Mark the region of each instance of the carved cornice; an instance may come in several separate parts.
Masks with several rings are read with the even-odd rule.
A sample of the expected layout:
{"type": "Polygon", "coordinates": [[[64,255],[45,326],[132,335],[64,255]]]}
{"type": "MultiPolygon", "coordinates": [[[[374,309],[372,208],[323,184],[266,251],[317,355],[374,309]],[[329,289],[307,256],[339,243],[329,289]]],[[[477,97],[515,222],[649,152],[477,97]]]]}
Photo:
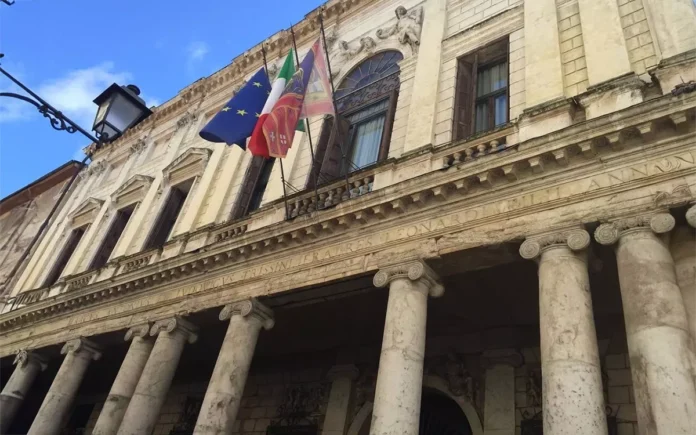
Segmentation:
{"type": "Polygon", "coordinates": [[[153,178],[145,175],[134,175],[111,194],[111,200],[117,206],[139,201],[143,199],[153,180],[153,178]]]}
{"type": "Polygon", "coordinates": [[[522,257],[529,260],[534,259],[547,249],[561,247],[566,247],[574,251],[579,251],[588,247],[591,239],[588,232],[582,229],[576,229],[563,230],[529,237],[524,241],[520,247],[519,252],[522,257]]]}
{"type": "Polygon", "coordinates": [[[693,204],[686,212],[686,219],[690,226],[696,228],[696,204],[693,204]]]}
{"type": "Polygon", "coordinates": [[[175,317],[156,321],[150,329],[150,336],[156,336],[163,332],[170,334],[174,333],[178,333],[183,335],[189,343],[194,343],[198,337],[197,333],[198,329],[196,326],[189,322],[178,316],[173,316],[175,317]]]}
{"type": "Polygon", "coordinates": [[[261,303],[255,298],[245,300],[226,305],[221,311],[218,318],[222,321],[231,319],[235,314],[243,317],[249,317],[249,319],[254,319],[260,322],[264,329],[269,330],[274,326],[274,318],[272,310],[261,303]]]}
{"type": "Polygon", "coordinates": [[[83,338],[78,338],[69,341],[65,343],[61,350],[61,354],[65,355],[70,352],[77,354],[84,354],[90,358],[94,360],[98,360],[102,356],[100,347],[91,341],[87,339],[83,338]]]}
{"type": "Polygon", "coordinates": [[[177,184],[188,179],[202,174],[207,164],[211,154],[211,150],[204,148],[190,148],[183,153],[169,164],[163,171],[164,179],[173,184],[177,184]]]}
{"type": "Polygon", "coordinates": [[[135,338],[135,337],[139,337],[144,339],[148,337],[151,325],[147,323],[143,324],[137,325],[130,328],[126,333],[124,339],[125,341],[129,341],[135,338]]]}
{"type": "Polygon", "coordinates": [[[100,210],[104,200],[93,198],[89,198],[84,201],[74,210],[67,216],[71,219],[71,226],[75,227],[79,227],[94,221],[100,210]]]}
{"type": "Polygon", "coordinates": [[[32,351],[27,350],[23,349],[18,352],[14,359],[13,364],[19,367],[25,367],[29,364],[36,364],[42,372],[47,366],[47,359],[43,356],[32,351]]]}
{"type": "Polygon", "coordinates": [[[373,279],[373,284],[379,288],[385,287],[393,281],[399,279],[407,279],[411,281],[419,281],[425,284],[431,297],[438,297],[444,294],[444,288],[440,282],[436,273],[426,264],[420,260],[387,267],[380,269],[373,279]]]}
{"type": "Polygon", "coordinates": [[[675,219],[670,213],[657,213],[656,214],[628,217],[611,222],[601,224],[596,230],[594,236],[596,241],[603,245],[611,245],[617,242],[623,235],[639,231],[651,231],[657,234],[667,233],[673,229],[675,224],[675,219]]]}

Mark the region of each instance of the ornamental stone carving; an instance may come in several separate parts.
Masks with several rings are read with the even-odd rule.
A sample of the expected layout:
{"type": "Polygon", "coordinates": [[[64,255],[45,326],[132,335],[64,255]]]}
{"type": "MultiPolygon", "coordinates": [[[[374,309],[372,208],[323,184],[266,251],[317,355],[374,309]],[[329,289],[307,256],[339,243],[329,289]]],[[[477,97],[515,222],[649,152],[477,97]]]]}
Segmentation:
{"type": "Polygon", "coordinates": [[[148,337],[150,329],[150,325],[146,323],[145,324],[137,325],[130,328],[126,333],[124,339],[125,341],[129,341],[136,337],[144,338],[148,337]]]}
{"type": "Polygon", "coordinates": [[[410,46],[413,53],[416,53],[420,42],[420,36],[423,19],[423,7],[421,6],[414,8],[409,11],[404,6],[398,6],[395,11],[397,22],[385,28],[376,30],[377,39],[387,39],[393,35],[397,35],[398,41],[402,44],[410,46]]]}
{"type": "Polygon", "coordinates": [[[522,257],[529,260],[534,259],[538,256],[545,250],[554,247],[564,246],[569,248],[574,251],[578,251],[586,248],[590,242],[590,237],[587,231],[580,229],[571,229],[527,238],[520,247],[519,252],[522,257]]]}
{"type": "Polygon", "coordinates": [[[42,356],[30,351],[23,349],[18,352],[14,359],[13,364],[19,367],[26,367],[30,363],[34,363],[38,365],[42,371],[47,367],[47,360],[42,356]]]}
{"type": "Polygon", "coordinates": [[[397,279],[407,279],[411,281],[415,281],[422,280],[426,285],[429,291],[430,296],[435,297],[441,296],[444,292],[444,288],[439,281],[435,272],[426,264],[422,261],[414,261],[380,269],[373,279],[373,283],[376,287],[381,288],[386,286],[393,281],[397,279]]]}
{"type": "Polygon", "coordinates": [[[226,305],[219,314],[219,319],[222,321],[229,320],[232,316],[237,315],[244,317],[250,317],[258,319],[266,330],[271,329],[274,325],[274,319],[272,310],[261,303],[255,298],[245,300],[226,305]]]}
{"type": "Polygon", "coordinates": [[[196,113],[190,111],[186,111],[177,121],[177,130],[197,120],[198,116],[196,113]]]}
{"type": "Polygon", "coordinates": [[[348,42],[341,40],[339,43],[339,48],[341,57],[345,60],[349,60],[353,58],[357,55],[362,52],[369,53],[376,47],[376,43],[374,39],[368,35],[364,37],[360,38],[358,47],[352,48],[350,47],[348,42]]]}
{"type": "Polygon", "coordinates": [[[686,219],[689,225],[695,228],[696,228],[696,204],[694,204],[687,210],[686,215],[686,219]]]}
{"type": "Polygon", "coordinates": [[[141,152],[147,148],[148,144],[148,138],[146,137],[144,138],[140,138],[135,141],[136,142],[132,144],[129,149],[130,154],[137,154],[141,152]]]}
{"type": "Polygon", "coordinates": [[[194,343],[198,337],[197,333],[198,329],[196,326],[189,322],[178,316],[170,318],[156,321],[150,329],[150,336],[156,336],[162,332],[165,332],[171,334],[177,332],[185,335],[189,343],[194,343]]]}
{"type": "Polygon", "coordinates": [[[101,356],[101,350],[98,345],[97,345],[91,341],[84,338],[78,338],[66,342],[61,350],[61,354],[65,356],[68,352],[79,353],[85,353],[89,354],[91,359],[98,360],[101,356]]]}
{"type": "Polygon", "coordinates": [[[657,234],[667,233],[673,229],[675,224],[675,220],[673,216],[668,213],[658,213],[651,215],[646,215],[626,218],[612,222],[601,224],[596,230],[594,236],[596,241],[603,245],[609,245],[613,244],[624,234],[631,231],[650,230],[657,234]]]}

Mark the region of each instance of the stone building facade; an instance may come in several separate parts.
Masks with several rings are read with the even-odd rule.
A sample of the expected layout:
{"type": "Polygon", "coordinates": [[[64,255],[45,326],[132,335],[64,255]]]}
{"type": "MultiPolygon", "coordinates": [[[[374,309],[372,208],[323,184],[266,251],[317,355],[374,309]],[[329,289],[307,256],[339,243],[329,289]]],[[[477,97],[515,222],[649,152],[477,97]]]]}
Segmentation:
{"type": "MultiPolygon", "coordinates": [[[[691,0],[330,0],[295,26],[301,57],[319,35],[319,14],[324,18],[339,116],[309,120],[307,133],[298,133],[284,164],[286,203],[278,163],[256,160],[238,148],[204,142],[197,132],[263,63],[261,42],[216,73],[190,85],[117,140],[100,150],[13,286],[0,318],[2,429],[5,433],[180,434],[488,434],[696,435],[696,236],[696,10],[691,0]]],[[[285,29],[263,41],[273,75],[293,44],[285,29]]]]}

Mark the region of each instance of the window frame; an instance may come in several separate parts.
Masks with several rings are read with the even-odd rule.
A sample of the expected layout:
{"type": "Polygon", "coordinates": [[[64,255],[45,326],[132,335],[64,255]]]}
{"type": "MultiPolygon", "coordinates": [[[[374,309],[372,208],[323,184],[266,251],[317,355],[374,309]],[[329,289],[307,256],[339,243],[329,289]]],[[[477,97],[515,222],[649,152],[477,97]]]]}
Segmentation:
{"type": "Polygon", "coordinates": [[[79,246],[84,240],[84,238],[91,226],[91,222],[78,226],[70,227],[67,233],[67,238],[63,243],[55,260],[51,266],[48,273],[44,278],[42,283],[42,287],[50,287],[56,284],[64,273],[66,268],[73,257],[79,246]],[[77,232],[81,232],[80,236],[76,236],[77,232]],[[68,251],[70,251],[68,256],[68,251]]]}
{"type": "MultiPolygon", "coordinates": [[[[498,58],[490,61],[482,65],[478,65],[475,73],[478,78],[479,73],[485,70],[491,69],[499,65],[506,64],[507,78],[505,87],[490,92],[482,96],[478,96],[476,87],[474,90],[474,118],[473,123],[474,135],[484,133],[493,130],[497,127],[495,123],[495,98],[505,94],[506,100],[506,120],[501,126],[509,122],[510,105],[509,100],[509,86],[510,82],[509,61],[508,56],[501,56],[498,58]],[[476,108],[481,101],[485,101],[487,105],[488,125],[483,131],[476,132],[476,108]]],[[[475,88],[478,84],[476,79],[475,88]]]]}
{"type": "Polygon", "coordinates": [[[89,264],[88,270],[92,270],[99,269],[107,265],[128,227],[140,204],[138,201],[124,206],[116,210],[100,243],[89,264]],[[119,235],[110,251],[101,265],[97,265],[97,260],[103,256],[102,250],[104,249],[111,232],[115,227],[117,221],[124,211],[130,209],[130,213],[119,235]]]}
{"type": "MultiPolygon", "coordinates": [[[[357,124],[350,124],[346,140],[348,147],[345,151],[347,157],[353,153],[355,145],[354,141],[356,132],[354,127],[368,122],[384,115],[384,121],[376,161],[363,167],[357,167],[350,170],[347,175],[356,172],[374,165],[380,162],[383,158],[383,150],[386,135],[391,136],[391,128],[387,128],[390,118],[392,91],[382,96],[378,99],[366,103],[341,114],[345,118],[347,118],[369,108],[369,107],[384,103],[386,101],[387,103],[385,108],[360,120],[357,124]]],[[[346,175],[344,164],[342,165],[341,172],[341,177],[346,175]]],[[[393,125],[393,114],[391,114],[392,123],[393,125]]],[[[349,163],[346,159],[343,163],[349,163]]]]}
{"type": "Polygon", "coordinates": [[[160,249],[169,242],[184,209],[189,200],[198,180],[198,176],[180,181],[175,185],[170,186],[167,190],[167,195],[165,200],[160,204],[160,208],[147,236],[143,250],[160,249]],[[159,232],[162,225],[162,220],[167,212],[167,208],[171,199],[175,189],[185,195],[180,204],[179,208],[168,232],[166,237],[164,237],[162,243],[155,243],[156,236],[159,232]],[[191,183],[185,193],[179,186],[191,183]]]}

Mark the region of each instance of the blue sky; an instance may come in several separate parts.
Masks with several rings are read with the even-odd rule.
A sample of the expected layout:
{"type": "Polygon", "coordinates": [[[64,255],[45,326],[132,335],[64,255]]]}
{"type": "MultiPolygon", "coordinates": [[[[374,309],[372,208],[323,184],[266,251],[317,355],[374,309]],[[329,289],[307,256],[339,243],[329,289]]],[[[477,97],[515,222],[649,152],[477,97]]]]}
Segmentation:
{"type": "MultiPolygon", "coordinates": [[[[275,32],[301,20],[305,14],[322,4],[321,0],[18,0],[11,7],[0,2],[0,52],[6,55],[0,62],[3,67],[86,129],[91,128],[96,107],[91,101],[112,82],[137,84],[148,104],[159,104],[171,98],[187,85],[224,67],[236,56],[275,32]]],[[[0,97],[0,198],[10,194],[73,158],[82,159],[81,149],[89,143],[81,135],[55,131],[48,122],[27,103],[0,97]]],[[[4,76],[0,76],[0,92],[17,91],[4,76]]]]}

